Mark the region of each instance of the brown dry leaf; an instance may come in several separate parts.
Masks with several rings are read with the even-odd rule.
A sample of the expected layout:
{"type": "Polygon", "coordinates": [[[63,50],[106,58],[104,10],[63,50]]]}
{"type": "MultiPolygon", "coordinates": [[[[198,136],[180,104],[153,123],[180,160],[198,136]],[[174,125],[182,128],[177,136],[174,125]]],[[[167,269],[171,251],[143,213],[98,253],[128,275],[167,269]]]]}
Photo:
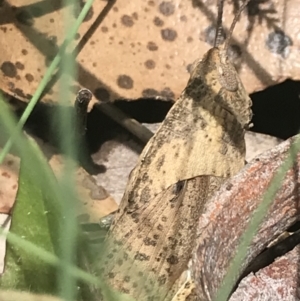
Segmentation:
{"type": "MultiPolygon", "coordinates": [[[[0,88],[6,92],[22,100],[27,101],[31,98],[47,69],[47,67],[57,53],[58,46],[62,44],[64,36],[63,23],[65,13],[70,12],[70,23],[73,22],[80,12],[73,7],[70,9],[62,6],[62,2],[58,0],[48,1],[27,0],[26,4],[21,0],[11,0],[3,2],[0,6],[0,45],[1,50],[0,65],[0,88]]],[[[95,1],[93,9],[87,16],[85,20],[93,21],[106,5],[106,1],[95,1]]],[[[58,85],[55,85],[43,99],[43,101],[49,103],[56,102],[58,98],[58,85]]],[[[84,21],[77,36],[77,40],[86,33],[91,24],[86,25],[84,21]]],[[[75,95],[80,88],[76,86],[71,90],[75,93],[71,101],[75,100],[75,95]]],[[[68,48],[71,50],[75,47],[75,43],[68,48]]]]}
{"type": "MultiPolygon", "coordinates": [[[[142,96],[162,96],[176,99],[186,85],[192,63],[199,58],[211,47],[216,11],[216,1],[208,0],[184,0],[156,1],[150,0],[118,1],[95,1],[86,21],[82,24],[76,42],[79,42],[95,20],[98,26],[77,57],[78,81],[73,83],[76,91],[80,85],[91,90],[98,99],[105,101],[120,98],[136,99],[142,96]]],[[[230,54],[240,71],[241,78],[249,93],[259,90],[289,78],[299,79],[300,45],[300,17],[297,11],[300,0],[285,1],[281,0],[261,0],[249,2],[248,15],[244,13],[235,30],[230,54]]],[[[52,59],[62,41],[62,11],[59,0],[46,2],[27,1],[25,6],[23,0],[7,0],[0,7],[0,43],[2,51],[0,59],[0,88],[7,92],[27,101],[34,92],[46,69],[46,60],[52,59]]],[[[224,12],[225,26],[228,30],[233,18],[233,5],[227,4],[224,12]]],[[[47,102],[57,101],[58,86],[56,85],[43,99],[47,102]]]]}
{"type": "MultiPolygon", "coordinates": [[[[16,196],[18,187],[18,182],[20,163],[20,159],[12,154],[8,154],[0,166],[0,213],[4,213],[9,214],[13,205],[15,201],[16,196]]],[[[0,150],[1,152],[1,147],[0,150]]]]}
{"type": "MultiPolygon", "coordinates": [[[[292,144],[296,141],[295,137],[284,142],[250,162],[241,172],[227,182],[223,186],[205,206],[205,211],[199,220],[197,246],[196,252],[194,256],[193,266],[198,294],[201,300],[206,300],[208,293],[212,299],[222,282],[242,236],[254,212],[261,200],[275,173],[285,160],[292,144]]],[[[273,241],[288,228],[300,219],[299,210],[299,195],[300,175],[299,171],[300,157],[298,152],[295,164],[286,174],[284,180],[280,183],[280,187],[266,216],[251,244],[248,248],[247,256],[236,276],[241,275],[250,262],[267,247],[269,243],[273,241]]]]}
{"type": "MultiPolygon", "coordinates": [[[[113,198],[109,194],[101,185],[97,185],[93,177],[86,172],[82,167],[77,167],[75,177],[75,184],[80,200],[82,201],[77,208],[78,212],[78,216],[82,222],[98,223],[101,217],[105,216],[116,210],[118,206],[113,198]]],[[[64,157],[61,155],[55,153],[55,149],[53,147],[37,138],[35,138],[36,142],[39,144],[56,176],[59,179],[64,166],[64,157]]]]}
{"type": "Polygon", "coordinates": [[[300,262],[300,246],[296,246],[294,249],[283,256],[275,260],[275,262],[254,274],[252,273],[242,280],[237,289],[230,298],[230,301],[263,301],[267,300],[278,301],[295,301],[299,300],[299,278],[300,274],[299,270],[300,262]]]}

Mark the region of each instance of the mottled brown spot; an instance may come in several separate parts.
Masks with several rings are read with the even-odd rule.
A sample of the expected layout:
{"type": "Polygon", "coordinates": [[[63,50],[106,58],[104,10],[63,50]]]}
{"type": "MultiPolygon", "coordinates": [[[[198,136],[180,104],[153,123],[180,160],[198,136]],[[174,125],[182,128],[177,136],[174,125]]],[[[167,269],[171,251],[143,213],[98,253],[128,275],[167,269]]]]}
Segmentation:
{"type": "Polygon", "coordinates": [[[166,275],[162,275],[158,277],[158,284],[161,286],[165,284],[166,282],[166,275]]]}
{"type": "Polygon", "coordinates": [[[27,73],[25,76],[25,77],[28,82],[32,82],[34,79],[33,75],[27,73]]]}
{"type": "Polygon", "coordinates": [[[150,256],[147,255],[147,254],[139,252],[137,252],[134,258],[135,260],[144,261],[149,261],[150,257],[150,256]]]}
{"type": "Polygon", "coordinates": [[[108,102],[110,99],[110,94],[108,90],[102,87],[100,88],[95,89],[94,94],[95,97],[99,100],[104,102],[108,102]]]}
{"type": "Polygon", "coordinates": [[[179,261],[177,257],[173,255],[172,255],[167,258],[167,262],[172,265],[177,264],[179,261]]]}
{"type": "Polygon", "coordinates": [[[187,21],[187,17],[185,15],[181,15],[183,16],[180,16],[180,21],[185,22],[187,21]]]}
{"type": "Polygon", "coordinates": [[[9,61],[6,61],[2,63],[1,68],[0,68],[3,73],[5,76],[13,78],[14,77],[17,75],[17,70],[14,64],[9,61]]]}
{"type": "Polygon", "coordinates": [[[150,189],[147,185],[141,192],[140,202],[142,203],[146,203],[149,202],[149,201],[151,194],[150,195],[151,191],[150,189]]]}
{"type": "Polygon", "coordinates": [[[164,25],[164,21],[159,18],[160,17],[155,17],[153,21],[156,26],[161,27],[164,25]]]}
{"type": "Polygon", "coordinates": [[[154,69],[156,64],[154,63],[156,62],[150,59],[148,60],[144,63],[144,64],[147,69],[154,69]]]}
{"type": "Polygon", "coordinates": [[[6,172],[2,172],[2,174],[1,175],[6,178],[10,178],[10,175],[6,172]]]}
{"type": "Polygon", "coordinates": [[[133,81],[131,77],[127,75],[119,75],[117,81],[117,83],[120,88],[127,89],[132,89],[133,87],[134,82],[133,81]]]}
{"type": "Polygon", "coordinates": [[[189,36],[188,38],[187,36],[187,42],[189,43],[193,41],[193,38],[189,36]]]}
{"type": "Polygon", "coordinates": [[[101,29],[102,32],[104,33],[108,32],[108,27],[104,26],[102,26],[101,29]]]}
{"type": "Polygon", "coordinates": [[[4,27],[0,27],[1,30],[5,33],[6,33],[7,29],[5,26],[4,27]]]}
{"type": "Polygon", "coordinates": [[[161,30],[161,36],[163,40],[171,42],[175,40],[177,37],[177,32],[174,30],[170,28],[166,28],[161,30]]]}
{"type": "Polygon", "coordinates": [[[108,273],[108,277],[111,278],[111,279],[115,277],[115,274],[113,272],[109,272],[111,273],[108,273]]]}
{"type": "Polygon", "coordinates": [[[147,45],[147,49],[151,51],[157,51],[158,49],[158,47],[155,42],[149,41],[147,45]]]}
{"type": "Polygon", "coordinates": [[[118,7],[114,6],[113,9],[114,12],[118,12],[119,11],[118,7]]]}
{"type": "Polygon", "coordinates": [[[165,16],[169,16],[173,14],[175,10],[175,8],[174,4],[170,1],[163,1],[159,6],[159,12],[165,16]]]}
{"type": "Polygon", "coordinates": [[[128,282],[126,283],[130,282],[130,276],[126,276],[123,278],[124,282],[128,282]]]}
{"type": "Polygon", "coordinates": [[[234,185],[230,183],[226,185],[226,190],[230,191],[232,188],[233,186],[234,185]]]}
{"type": "Polygon", "coordinates": [[[81,36],[79,33],[76,33],[74,38],[75,40],[79,40],[81,36]]]}
{"type": "Polygon", "coordinates": [[[162,216],[161,219],[162,222],[167,222],[167,217],[166,216],[162,216]]]}
{"type": "Polygon", "coordinates": [[[121,291],[121,293],[128,294],[130,293],[129,289],[122,288],[121,291]]]}
{"type": "Polygon", "coordinates": [[[131,215],[131,217],[135,219],[136,218],[140,215],[136,212],[133,212],[131,215]]]}
{"type": "Polygon", "coordinates": [[[159,92],[154,89],[148,88],[150,89],[144,89],[142,92],[142,96],[145,97],[154,97],[160,94],[159,93],[159,92]]]}
{"type": "Polygon", "coordinates": [[[123,15],[121,18],[121,21],[124,26],[128,27],[132,27],[134,24],[134,22],[131,16],[127,15],[123,15]]]}
{"type": "Polygon", "coordinates": [[[17,94],[19,96],[23,98],[26,98],[26,96],[23,91],[22,89],[18,88],[16,88],[16,90],[15,88],[13,92],[17,94]]]}
{"type": "Polygon", "coordinates": [[[119,266],[123,265],[123,260],[122,259],[118,259],[117,262],[117,263],[119,266]]]}
{"type": "Polygon", "coordinates": [[[159,239],[159,235],[158,234],[154,234],[153,237],[156,241],[157,240],[159,239]]]}
{"type": "Polygon", "coordinates": [[[145,237],[143,241],[146,246],[156,246],[157,245],[156,241],[150,238],[151,237],[145,237]]]}
{"type": "Polygon", "coordinates": [[[7,163],[8,166],[12,166],[14,162],[12,160],[8,160],[7,163]]]}
{"type": "Polygon", "coordinates": [[[207,126],[209,124],[204,120],[201,120],[200,126],[203,131],[207,126]]]}
{"type": "Polygon", "coordinates": [[[133,282],[132,285],[133,288],[137,288],[138,286],[139,285],[135,282],[133,282]]]}
{"type": "Polygon", "coordinates": [[[161,92],[161,96],[165,97],[166,98],[174,99],[175,97],[175,95],[172,90],[168,87],[164,88],[161,92]]]}
{"type": "Polygon", "coordinates": [[[52,18],[51,17],[49,21],[51,22],[49,23],[54,23],[54,19],[52,18]]]}
{"type": "Polygon", "coordinates": [[[158,232],[159,231],[163,231],[163,225],[159,224],[157,227],[158,232]]]}
{"type": "Polygon", "coordinates": [[[156,170],[159,171],[163,165],[165,160],[165,155],[162,155],[158,160],[156,164],[156,170]]]}
{"type": "Polygon", "coordinates": [[[135,12],[133,13],[132,14],[133,19],[138,20],[138,14],[135,12]]]}

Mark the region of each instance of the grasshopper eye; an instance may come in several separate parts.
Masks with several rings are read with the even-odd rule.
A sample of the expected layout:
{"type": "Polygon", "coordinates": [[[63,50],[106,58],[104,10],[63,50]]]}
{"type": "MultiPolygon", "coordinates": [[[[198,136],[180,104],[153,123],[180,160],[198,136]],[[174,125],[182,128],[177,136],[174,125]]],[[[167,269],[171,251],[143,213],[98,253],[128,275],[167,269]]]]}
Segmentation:
{"type": "Polygon", "coordinates": [[[237,91],[238,87],[238,83],[236,75],[236,72],[233,66],[229,63],[225,64],[221,64],[218,69],[219,77],[220,82],[223,87],[227,90],[233,92],[237,91]]]}

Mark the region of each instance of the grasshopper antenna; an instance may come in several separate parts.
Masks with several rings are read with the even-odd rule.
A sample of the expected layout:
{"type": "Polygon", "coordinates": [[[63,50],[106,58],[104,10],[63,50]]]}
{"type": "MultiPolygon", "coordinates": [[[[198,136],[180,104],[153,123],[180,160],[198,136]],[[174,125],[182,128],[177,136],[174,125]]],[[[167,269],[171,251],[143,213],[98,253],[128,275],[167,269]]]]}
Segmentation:
{"type": "Polygon", "coordinates": [[[241,13],[249,2],[251,0],[244,0],[238,11],[235,16],[230,28],[228,37],[227,38],[225,41],[224,46],[224,51],[227,52],[228,47],[230,40],[231,39],[234,28],[241,14],[241,13]]]}
{"type": "Polygon", "coordinates": [[[224,5],[224,0],[218,0],[218,13],[217,18],[216,31],[214,43],[214,47],[216,47],[220,44],[222,32],[223,31],[222,24],[223,9],[224,5]]]}

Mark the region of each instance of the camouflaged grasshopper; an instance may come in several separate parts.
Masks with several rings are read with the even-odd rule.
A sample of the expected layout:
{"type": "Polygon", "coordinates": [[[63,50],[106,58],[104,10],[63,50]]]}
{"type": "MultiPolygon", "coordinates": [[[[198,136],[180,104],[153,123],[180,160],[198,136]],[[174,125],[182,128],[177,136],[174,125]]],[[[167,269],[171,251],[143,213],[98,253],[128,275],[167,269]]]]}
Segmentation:
{"type": "Polygon", "coordinates": [[[218,45],[220,36],[223,5],[223,0],[219,2],[218,23],[214,47],[207,52],[202,59],[195,64],[186,87],[179,98],[169,112],[158,130],[145,147],[136,166],[130,175],[126,190],[107,237],[101,265],[101,275],[115,289],[132,297],[136,300],[197,300],[196,292],[188,265],[195,246],[198,220],[201,216],[203,206],[225,180],[234,175],[245,165],[245,146],[244,135],[252,116],[251,107],[252,103],[233,65],[229,62],[227,53],[230,37],[241,12],[250,0],[245,0],[235,17],[231,26],[229,35],[223,46],[218,45]]]}

